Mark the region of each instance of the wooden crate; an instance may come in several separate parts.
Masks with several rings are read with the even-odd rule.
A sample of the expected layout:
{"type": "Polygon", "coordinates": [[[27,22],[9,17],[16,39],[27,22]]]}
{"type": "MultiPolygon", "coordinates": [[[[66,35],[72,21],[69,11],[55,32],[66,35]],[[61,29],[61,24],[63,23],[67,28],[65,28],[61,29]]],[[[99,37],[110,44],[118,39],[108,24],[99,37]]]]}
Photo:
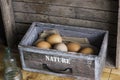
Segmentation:
{"type": "Polygon", "coordinates": [[[119,67],[120,62],[119,57],[120,57],[119,54],[119,42],[119,29],[117,34],[117,29],[118,15],[118,0],[76,0],[72,1],[74,0],[0,0],[2,13],[3,17],[4,24],[5,28],[7,41],[9,46],[18,45],[18,43],[21,39],[29,27],[32,22],[36,21],[54,23],[66,25],[77,26],[87,27],[92,28],[105,30],[109,30],[110,33],[108,46],[108,58],[107,65],[110,66],[115,67],[119,67]],[[117,52],[116,51],[117,48],[117,52]],[[117,53],[117,57],[116,56],[117,53]]]}
{"type": "Polygon", "coordinates": [[[31,71],[40,72],[44,73],[57,75],[62,76],[68,76],[77,77],[78,79],[79,80],[83,79],[88,80],[100,80],[102,70],[104,66],[106,58],[107,50],[108,37],[108,33],[107,31],[94,29],[77,27],[71,26],[60,25],[47,23],[34,22],[23,38],[19,45],[20,55],[21,53],[21,58],[23,69],[31,71]],[[38,39],[39,32],[40,33],[44,30],[48,30],[51,29],[56,29],[61,33],[59,34],[65,37],[70,37],[87,38],[90,42],[90,44],[94,45],[98,50],[99,52],[95,55],[74,54],[69,54],[71,53],[56,50],[50,49],[41,49],[34,46],[33,47],[34,42],[38,39]],[[59,60],[54,60],[54,58],[59,58],[59,60]],[[65,59],[64,60],[64,61],[61,60],[65,59]],[[51,59],[52,57],[52,61],[51,59]]]}

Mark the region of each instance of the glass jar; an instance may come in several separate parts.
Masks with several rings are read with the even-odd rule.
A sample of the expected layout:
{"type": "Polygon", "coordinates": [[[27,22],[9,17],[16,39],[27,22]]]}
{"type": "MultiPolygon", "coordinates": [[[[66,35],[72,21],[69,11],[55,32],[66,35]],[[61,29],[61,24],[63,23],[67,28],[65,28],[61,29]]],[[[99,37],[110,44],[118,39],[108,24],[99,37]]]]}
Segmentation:
{"type": "Polygon", "coordinates": [[[4,73],[4,79],[7,80],[22,80],[22,75],[21,71],[19,67],[17,67],[15,58],[13,57],[12,53],[11,53],[9,48],[6,48],[6,52],[4,58],[4,64],[5,68],[4,73]]]}

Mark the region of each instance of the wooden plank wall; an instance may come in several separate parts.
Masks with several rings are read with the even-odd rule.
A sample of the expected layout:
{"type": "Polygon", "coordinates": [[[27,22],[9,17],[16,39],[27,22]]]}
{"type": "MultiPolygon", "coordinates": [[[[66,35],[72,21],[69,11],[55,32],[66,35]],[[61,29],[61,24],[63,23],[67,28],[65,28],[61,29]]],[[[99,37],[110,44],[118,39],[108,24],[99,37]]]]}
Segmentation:
{"type": "Polygon", "coordinates": [[[117,26],[118,8],[118,0],[13,0],[13,8],[14,12],[15,22],[16,28],[15,26],[16,34],[17,34],[19,39],[18,41],[21,40],[21,39],[32,22],[37,21],[53,23],[68,25],[79,26],[85,27],[89,27],[99,29],[109,30],[110,31],[109,40],[109,52],[110,52],[115,55],[116,45],[117,26]]]}

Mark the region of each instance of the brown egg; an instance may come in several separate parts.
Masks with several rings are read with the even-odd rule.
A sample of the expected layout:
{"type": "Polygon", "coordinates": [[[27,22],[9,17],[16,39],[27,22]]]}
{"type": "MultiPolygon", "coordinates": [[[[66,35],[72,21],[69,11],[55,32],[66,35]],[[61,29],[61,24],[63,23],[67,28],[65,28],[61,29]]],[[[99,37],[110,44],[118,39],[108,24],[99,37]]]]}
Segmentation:
{"type": "Polygon", "coordinates": [[[62,51],[68,51],[67,46],[63,43],[58,43],[60,44],[56,44],[54,47],[54,49],[62,51]]]}
{"type": "Polygon", "coordinates": [[[83,48],[80,52],[80,53],[87,54],[93,54],[94,52],[93,48],[87,47],[85,48],[83,48]]]}
{"type": "Polygon", "coordinates": [[[36,47],[44,49],[50,49],[51,47],[50,43],[49,43],[46,41],[41,41],[37,43],[36,46],[36,47]]]}
{"type": "Polygon", "coordinates": [[[53,34],[47,37],[49,38],[45,39],[51,44],[55,44],[63,42],[62,41],[62,37],[58,34],[53,34]]]}
{"type": "Polygon", "coordinates": [[[71,42],[67,44],[68,50],[68,51],[73,52],[78,52],[79,51],[81,47],[80,44],[72,42],[71,42]]]}

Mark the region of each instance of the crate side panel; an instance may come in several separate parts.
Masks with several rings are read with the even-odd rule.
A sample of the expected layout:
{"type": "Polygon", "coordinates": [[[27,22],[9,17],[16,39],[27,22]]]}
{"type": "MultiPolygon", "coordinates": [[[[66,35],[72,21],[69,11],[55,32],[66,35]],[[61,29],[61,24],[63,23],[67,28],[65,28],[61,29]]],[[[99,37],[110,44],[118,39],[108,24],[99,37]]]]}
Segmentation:
{"type": "Polygon", "coordinates": [[[103,40],[100,51],[99,56],[97,59],[96,57],[95,64],[96,65],[95,68],[96,73],[95,76],[96,74],[95,79],[97,79],[95,80],[100,79],[102,71],[105,66],[105,64],[107,53],[108,39],[108,33],[107,31],[103,39],[103,40]],[[99,67],[98,65],[99,63],[99,67]]]}

